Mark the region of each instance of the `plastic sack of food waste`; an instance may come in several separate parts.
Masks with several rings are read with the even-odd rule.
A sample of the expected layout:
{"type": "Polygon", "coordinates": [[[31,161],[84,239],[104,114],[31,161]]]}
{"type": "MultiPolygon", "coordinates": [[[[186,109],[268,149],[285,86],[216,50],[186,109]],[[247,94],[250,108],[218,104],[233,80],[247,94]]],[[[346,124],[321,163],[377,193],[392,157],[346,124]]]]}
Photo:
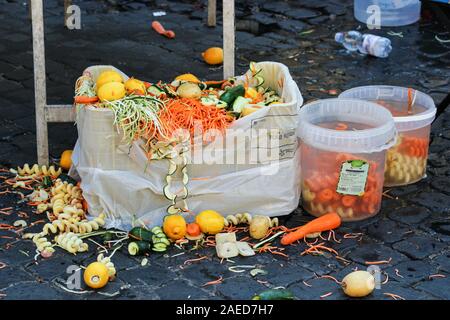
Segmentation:
{"type": "MultiPolygon", "coordinates": [[[[212,209],[224,215],[246,212],[270,216],[287,215],[297,208],[301,191],[298,140],[296,133],[298,112],[303,102],[301,93],[285,65],[273,62],[259,62],[258,66],[267,86],[275,90],[282,99],[282,103],[272,104],[234,121],[223,136],[205,141],[200,135],[189,144],[189,160],[182,170],[183,174],[178,170],[168,177],[174,159],[147,160],[148,155],[142,147],[143,141],[137,140],[129,144],[124,141],[122,131],[114,123],[114,113],[109,109],[85,105],[77,110],[78,140],[74,150],[71,174],[80,177],[84,196],[88,203],[90,215],[96,216],[103,212],[108,216],[107,226],[128,229],[138,220],[148,226],[160,225],[170,206],[179,200],[172,196],[168,197],[165,191],[169,178],[172,184],[188,177],[186,202],[189,212],[197,213],[203,210],[212,209]]],[[[85,69],[95,80],[102,71],[111,69],[119,72],[126,81],[127,76],[112,66],[95,66],[85,69]]],[[[245,82],[246,75],[236,77],[236,82],[245,82]]]]}

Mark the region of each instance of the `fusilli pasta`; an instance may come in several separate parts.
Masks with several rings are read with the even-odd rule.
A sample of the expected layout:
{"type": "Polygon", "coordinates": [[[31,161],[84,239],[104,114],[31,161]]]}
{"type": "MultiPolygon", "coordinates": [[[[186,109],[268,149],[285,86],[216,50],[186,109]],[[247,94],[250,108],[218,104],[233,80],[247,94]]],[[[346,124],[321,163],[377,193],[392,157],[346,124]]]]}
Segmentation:
{"type": "Polygon", "coordinates": [[[42,176],[48,176],[57,177],[62,173],[62,169],[60,167],[57,171],[54,166],[51,166],[47,168],[46,166],[40,166],[37,164],[35,164],[30,168],[29,164],[26,164],[22,167],[24,168],[18,167],[17,170],[18,175],[23,176],[29,176],[33,175],[42,176]]]}
{"type": "Polygon", "coordinates": [[[62,248],[71,253],[75,254],[78,252],[84,252],[88,250],[88,244],[83,242],[77,235],[71,232],[67,233],[64,233],[56,236],[55,238],[55,242],[62,248]]]}

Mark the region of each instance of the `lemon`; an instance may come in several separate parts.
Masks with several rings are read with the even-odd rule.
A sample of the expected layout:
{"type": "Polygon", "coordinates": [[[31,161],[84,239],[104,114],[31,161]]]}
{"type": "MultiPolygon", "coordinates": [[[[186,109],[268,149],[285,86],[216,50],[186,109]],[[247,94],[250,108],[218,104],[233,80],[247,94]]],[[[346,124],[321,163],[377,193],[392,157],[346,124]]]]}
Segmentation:
{"type": "Polygon", "coordinates": [[[176,77],[175,80],[184,81],[186,81],[196,83],[200,83],[200,81],[195,75],[188,73],[184,74],[182,74],[176,77]]]}
{"type": "Polygon", "coordinates": [[[96,87],[98,91],[104,84],[111,82],[123,82],[122,76],[117,72],[115,71],[110,70],[108,71],[103,71],[98,77],[96,83],[96,87]]]}
{"type": "Polygon", "coordinates": [[[224,220],[223,216],[219,213],[213,210],[206,210],[199,213],[196,217],[196,222],[200,227],[200,228],[203,233],[216,234],[222,231],[224,227],[224,220]]]}
{"type": "Polygon", "coordinates": [[[69,170],[72,164],[72,155],[73,151],[71,150],[66,150],[62,153],[60,161],[60,167],[64,169],[65,170],[69,170]]]}
{"type": "Polygon", "coordinates": [[[146,90],[146,88],[143,82],[137,79],[133,78],[129,78],[125,83],[124,85],[127,93],[130,94],[132,93],[141,95],[145,94],[146,90]]]}
{"type": "Polygon", "coordinates": [[[105,84],[100,87],[97,94],[99,98],[102,102],[105,101],[112,101],[120,99],[124,97],[126,92],[124,84],[120,82],[110,82],[105,84]]]}
{"type": "Polygon", "coordinates": [[[223,49],[219,47],[211,47],[201,54],[205,62],[211,65],[223,64],[223,49]]]}
{"type": "Polygon", "coordinates": [[[88,286],[95,289],[101,288],[105,286],[108,282],[109,278],[109,274],[108,269],[105,264],[104,264],[100,262],[93,262],[85,269],[83,277],[86,284],[88,286]]]}

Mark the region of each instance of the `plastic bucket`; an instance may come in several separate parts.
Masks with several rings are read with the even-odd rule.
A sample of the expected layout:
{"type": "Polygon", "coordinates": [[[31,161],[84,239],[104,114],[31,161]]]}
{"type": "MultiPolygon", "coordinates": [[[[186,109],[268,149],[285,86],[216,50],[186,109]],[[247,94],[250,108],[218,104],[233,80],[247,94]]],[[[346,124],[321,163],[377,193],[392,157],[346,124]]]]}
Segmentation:
{"type": "Polygon", "coordinates": [[[391,148],[387,153],[386,169],[385,174],[385,186],[399,186],[414,183],[420,180],[425,176],[431,125],[436,116],[436,108],[433,100],[430,96],[419,91],[401,87],[377,85],[379,86],[366,86],[353,88],[342,93],[338,98],[352,98],[372,101],[385,107],[392,112],[397,129],[399,133],[399,137],[396,145],[391,148]],[[408,113],[408,99],[410,101],[412,113],[408,113]]]}
{"type": "Polygon", "coordinates": [[[316,101],[303,106],[299,114],[299,122],[298,135],[301,141],[301,162],[302,204],[306,211],[315,216],[319,216],[332,211],[337,212],[344,221],[352,221],[364,219],[376,215],[380,209],[384,177],[384,168],[386,157],[386,150],[396,143],[397,132],[392,116],[388,110],[374,103],[361,100],[349,99],[326,99],[316,101]]]}
{"type": "Polygon", "coordinates": [[[408,25],[417,22],[420,18],[421,4],[420,0],[354,0],[354,15],[357,20],[365,24],[376,24],[378,17],[380,26],[399,26],[408,25]]]}

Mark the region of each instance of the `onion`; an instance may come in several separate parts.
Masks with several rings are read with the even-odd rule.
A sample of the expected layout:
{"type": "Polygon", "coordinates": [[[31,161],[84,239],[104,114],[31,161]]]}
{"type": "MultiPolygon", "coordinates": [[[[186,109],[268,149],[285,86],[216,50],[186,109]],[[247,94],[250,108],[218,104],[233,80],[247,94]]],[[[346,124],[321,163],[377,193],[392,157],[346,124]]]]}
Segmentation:
{"type": "Polygon", "coordinates": [[[182,98],[192,98],[197,99],[201,97],[201,90],[198,85],[190,82],[185,82],[180,85],[176,91],[178,95],[182,98]]]}

